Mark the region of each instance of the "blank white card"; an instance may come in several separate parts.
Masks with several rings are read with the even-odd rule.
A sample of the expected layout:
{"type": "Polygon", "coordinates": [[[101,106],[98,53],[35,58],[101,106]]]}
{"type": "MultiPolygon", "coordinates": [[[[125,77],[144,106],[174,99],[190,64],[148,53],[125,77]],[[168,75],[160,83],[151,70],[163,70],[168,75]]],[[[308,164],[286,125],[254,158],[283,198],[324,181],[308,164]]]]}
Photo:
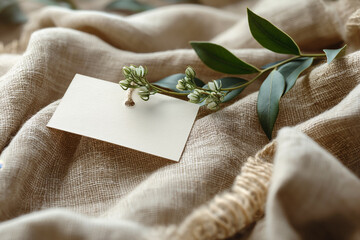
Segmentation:
{"type": "Polygon", "coordinates": [[[132,107],[128,107],[124,105],[126,93],[118,84],[77,74],[72,81],[55,112],[47,125],[49,127],[81,135],[145,152],[175,161],[179,161],[197,114],[199,106],[182,100],[160,94],[151,95],[149,101],[143,101],[135,91],[133,97],[136,104],[132,107]]]}

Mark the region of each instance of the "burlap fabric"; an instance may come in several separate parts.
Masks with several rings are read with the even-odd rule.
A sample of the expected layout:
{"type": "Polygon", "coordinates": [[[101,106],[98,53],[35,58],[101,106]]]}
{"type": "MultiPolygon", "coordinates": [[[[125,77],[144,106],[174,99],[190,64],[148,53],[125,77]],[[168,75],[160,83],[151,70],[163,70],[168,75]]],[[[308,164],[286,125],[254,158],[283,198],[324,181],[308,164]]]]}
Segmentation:
{"type": "Polygon", "coordinates": [[[360,21],[360,2],[353,0],[331,1],[298,0],[282,1],[235,2],[221,9],[204,6],[182,5],[166,7],[127,17],[121,17],[103,13],[84,11],[75,12],[58,8],[47,8],[34,15],[25,28],[20,42],[3,47],[0,57],[0,159],[5,163],[0,172],[0,239],[224,239],[237,234],[237,239],[360,239],[360,161],[360,67],[359,35],[360,21]],[[214,113],[201,109],[192,130],[180,162],[175,163],[119,146],[47,128],[47,124],[74,75],[78,73],[114,82],[121,80],[121,67],[127,64],[142,64],[148,66],[150,82],[171,74],[183,72],[187,65],[193,66],[200,78],[207,81],[222,76],[204,66],[189,47],[188,40],[206,40],[222,44],[244,60],[259,66],[285,57],[260,48],[249,33],[246,17],[246,4],[250,4],[255,12],[267,18],[290,34],[304,51],[316,51],[346,42],[349,46],[348,55],[329,64],[320,61],[300,78],[294,88],[281,100],[279,117],[274,132],[276,139],[269,143],[258,122],[256,112],[257,84],[251,87],[238,98],[214,113]]]}

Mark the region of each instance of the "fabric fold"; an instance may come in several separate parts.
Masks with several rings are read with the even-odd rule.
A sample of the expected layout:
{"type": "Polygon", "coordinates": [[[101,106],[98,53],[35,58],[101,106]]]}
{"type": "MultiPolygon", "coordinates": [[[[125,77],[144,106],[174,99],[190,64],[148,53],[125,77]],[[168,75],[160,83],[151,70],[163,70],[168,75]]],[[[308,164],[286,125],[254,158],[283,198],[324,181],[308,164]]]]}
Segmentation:
{"type": "Polygon", "coordinates": [[[252,9],[288,32],[299,44],[304,51],[319,51],[342,43],[345,39],[351,47],[348,55],[329,64],[320,59],[300,77],[292,90],[285,94],[280,102],[280,110],[273,134],[275,140],[270,143],[260,127],[256,112],[256,101],[261,79],[239,96],[214,113],[201,107],[179,163],[172,163],[164,159],[89,138],[47,128],[47,124],[76,72],[116,83],[122,79],[121,68],[125,65],[146,65],[149,71],[148,80],[153,82],[172,74],[182,73],[189,64],[196,70],[197,76],[206,82],[228,75],[212,71],[201,62],[189,45],[188,40],[212,41],[223,45],[241,59],[259,67],[288,57],[260,48],[248,31],[244,5],[234,3],[232,12],[207,6],[179,5],[159,9],[126,17],[88,11],[74,11],[57,8],[46,8],[31,18],[24,31],[21,43],[8,47],[0,47],[0,137],[0,158],[4,165],[0,172],[0,235],[2,239],[62,239],[67,238],[94,239],[225,239],[235,235],[244,240],[251,231],[250,239],[325,239],[330,236],[352,240],[358,237],[359,210],[357,206],[360,170],[360,104],[358,30],[358,3],[345,0],[330,4],[326,1],[254,1],[252,9]],[[22,54],[2,54],[11,50],[22,54]],[[320,233],[319,229],[326,229],[327,233],[320,233]]]}
{"type": "Polygon", "coordinates": [[[360,192],[355,190],[360,188],[360,180],[336,159],[309,138],[293,130],[284,128],[286,129],[281,130],[277,139],[279,147],[276,153],[274,163],[274,171],[266,208],[266,215],[265,219],[267,239],[328,239],[332,238],[341,239],[358,239],[360,236],[360,209],[359,205],[360,197],[360,192]]]}

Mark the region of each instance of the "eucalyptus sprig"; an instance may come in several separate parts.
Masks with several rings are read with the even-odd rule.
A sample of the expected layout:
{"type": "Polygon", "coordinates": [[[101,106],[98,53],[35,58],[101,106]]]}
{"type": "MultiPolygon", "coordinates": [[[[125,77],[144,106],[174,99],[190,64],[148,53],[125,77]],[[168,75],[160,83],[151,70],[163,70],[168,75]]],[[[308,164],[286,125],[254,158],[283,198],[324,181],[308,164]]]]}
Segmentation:
{"type": "Polygon", "coordinates": [[[249,80],[236,77],[227,77],[215,80],[205,84],[197,78],[194,70],[189,66],[185,69],[185,74],[176,74],[169,76],[154,83],[149,83],[146,79],[147,69],[141,66],[137,67],[136,66],[124,67],[123,72],[125,80],[120,81],[120,85],[123,89],[132,88],[140,88],[139,95],[144,100],[148,100],[150,96],[156,93],[164,93],[176,95],[187,95],[190,102],[201,104],[206,104],[208,109],[215,110],[219,108],[220,103],[228,101],[240,94],[242,90],[267,73],[267,76],[260,87],[257,100],[257,113],[262,128],[269,139],[271,139],[274,125],[278,115],[280,99],[295,85],[296,81],[300,74],[312,65],[314,59],[326,57],[328,64],[337,57],[341,56],[344,52],[346,45],[338,49],[323,49],[324,53],[319,53],[309,54],[301,52],[300,48],[292,38],[267,20],[257,15],[248,9],[248,22],[251,33],[255,40],[265,48],[277,53],[294,55],[287,59],[273,63],[268,64],[261,68],[249,64],[238,58],[222,46],[213,43],[205,42],[189,42],[203,63],[214,70],[224,73],[236,75],[255,74],[257,75],[249,80]]]}

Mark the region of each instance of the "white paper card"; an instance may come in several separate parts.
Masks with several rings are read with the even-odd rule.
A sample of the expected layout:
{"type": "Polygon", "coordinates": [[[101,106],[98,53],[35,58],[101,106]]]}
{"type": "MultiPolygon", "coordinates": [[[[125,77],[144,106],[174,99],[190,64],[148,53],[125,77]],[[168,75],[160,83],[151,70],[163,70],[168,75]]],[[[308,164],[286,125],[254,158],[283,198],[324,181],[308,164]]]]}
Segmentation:
{"type": "Polygon", "coordinates": [[[71,83],[55,112],[47,125],[49,127],[85,136],[104,141],[123,146],[172,160],[179,161],[189,134],[197,114],[199,106],[182,100],[160,94],[156,94],[150,97],[149,101],[142,101],[136,92],[132,95],[136,105],[133,107],[126,107],[124,104],[126,93],[118,84],[77,74],[71,83]]]}

